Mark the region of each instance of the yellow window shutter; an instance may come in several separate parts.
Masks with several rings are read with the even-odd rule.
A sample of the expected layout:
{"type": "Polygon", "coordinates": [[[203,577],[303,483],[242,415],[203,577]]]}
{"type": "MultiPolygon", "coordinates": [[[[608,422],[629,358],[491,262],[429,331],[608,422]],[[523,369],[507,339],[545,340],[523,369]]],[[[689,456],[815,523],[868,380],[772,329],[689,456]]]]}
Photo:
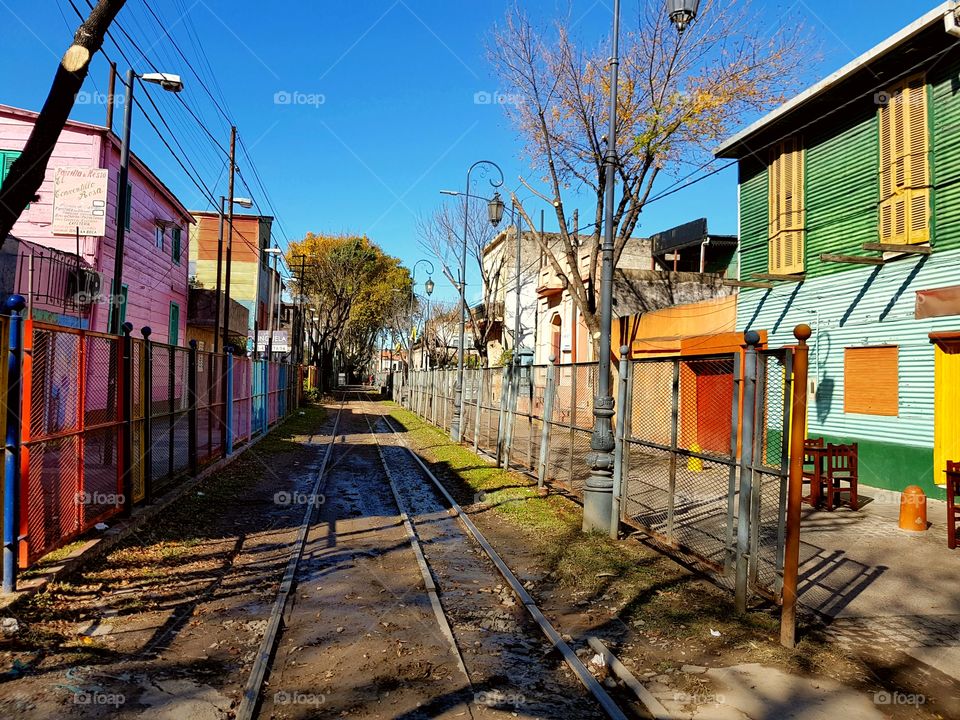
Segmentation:
{"type": "Polygon", "coordinates": [[[893,156],[892,141],[892,110],[889,101],[885,104],[879,106],[880,160],[880,196],[881,202],[887,201],[894,193],[892,177],[893,156]]]}
{"type": "Polygon", "coordinates": [[[930,188],[913,189],[906,192],[909,209],[909,226],[908,230],[909,236],[907,242],[913,244],[930,242],[930,188]]]}
{"type": "Polygon", "coordinates": [[[771,150],[769,169],[769,218],[768,269],[772,274],[793,274],[803,272],[804,240],[804,157],[801,138],[793,137],[774,146],[771,150]]]}
{"type": "Polygon", "coordinates": [[[923,188],[929,185],[927,150],[928,146],[928,132],[925,84],[923,77],[919,76],[907,80],[902,96],[902,102],[904,107],[905,133],[906,172],[905,187],[912,188],[923,188]]]}

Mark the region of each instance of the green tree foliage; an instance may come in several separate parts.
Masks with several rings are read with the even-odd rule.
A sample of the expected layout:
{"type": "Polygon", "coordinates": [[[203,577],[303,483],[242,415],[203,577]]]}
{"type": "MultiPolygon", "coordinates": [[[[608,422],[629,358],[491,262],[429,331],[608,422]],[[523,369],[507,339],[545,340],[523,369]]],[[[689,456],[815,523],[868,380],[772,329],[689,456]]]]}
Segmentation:
{"type": "Polygon", "coordinates": [[[346,372],[359,372],[365,369],[372,355],[379,335],[391,326],[395,314],[402,301],[409,302],[411,287],[410,275],[399,259],[387,254],[366,236],[327,235],[308,233],[303,240],[291,243],[287,258],[295,276],[294,287],[298,297],[309,309],[310,316],[316,314],[316,332],[310,340],[316,361],[326,379],[330,380],[334,350],[340,349],[346,372]]]}

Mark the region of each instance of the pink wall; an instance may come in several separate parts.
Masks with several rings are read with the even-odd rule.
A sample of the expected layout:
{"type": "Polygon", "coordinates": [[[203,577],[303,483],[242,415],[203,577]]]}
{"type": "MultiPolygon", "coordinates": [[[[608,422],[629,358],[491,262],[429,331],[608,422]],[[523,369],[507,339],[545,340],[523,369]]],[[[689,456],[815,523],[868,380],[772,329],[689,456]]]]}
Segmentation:
{"type": "MultiPolygon", "coordinates": [[[[170,302],[180,305],[179,344],[185,344],[188,290],[189,228],[192,216],[135,160],[131,163],[130,178],[132,186],[131,221],[125,242],[123,281],[128,287],[127,321],[133,323],[135,336],[140,337],[141,328],[148,325],[153,329],[152,339],[159,342],[168,342],[170,302]],[[181,229],[181,257],[179,265],[172,261],[172,231],[167,230],[162,251],[155,245],[155,227],[158,220],[172,222],[181,229]]],[[[63,166],[82,167],[101,167],[109,170],[106,234],[103,238],[80,237],[80,255],[103,275],[102,293],[108,295],[114,268],[117,203],[117,184],[119,173],[119,145],[111,141],[105,129],[71,122],[64,130],[57,142],[37,201],[23,214],[12,231],[16,237],[72,253],[76,253],[76,238],[51,234],[54,168],[63,166]]],[[[32,115],[0,107],[0,150],[22,150],[32,128],[32,115]]],[[[106,332],[110,309],[105,303],[93,306],[90,317],[91,330],[106,332]]]]}

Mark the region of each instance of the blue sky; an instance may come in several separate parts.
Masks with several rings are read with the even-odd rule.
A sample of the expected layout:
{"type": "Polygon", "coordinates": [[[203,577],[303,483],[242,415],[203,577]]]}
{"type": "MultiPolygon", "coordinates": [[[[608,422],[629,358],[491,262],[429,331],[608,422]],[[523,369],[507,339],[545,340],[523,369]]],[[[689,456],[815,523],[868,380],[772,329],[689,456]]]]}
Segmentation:
{"type": "MultiPolygon", "coordinates": [[[[519,159],[519,142],[498,106],[475,104],[475,93],[499,90],[484,52],[493,23],[502,18],[512,0],[460,3],[447,0],[369,0],[273,3],[238,0],[129,0],[118,21],[157,69],[182,74],[188,87],[181,96],[223,146],[227,144],[228,125],[197,80],[195,71],[235,121],[254,165],[241,153],[241,171],[264,213],[272,212],[253,175],[256,167],[281,223],[274,236],[281,244],[309,232],[363,232],[409,265],[426,254],[417,244],[416,219],[445,201],[438,190],[463,186],[465,169],[475,160],[488,157],[503,166],[509,184],[530,171],[519,159]],[[173,39],[164,37],[148,6],[161,18],[173,39]],[[171,46],[175,39],[188,63],[171,46]]],[[[819,60],[808,67],[810,83],[839,67],[936,5],[895,0],[874,0],[865,16],[864,3],[809,0],[794,3],[752,0],[758,23],[774,26],[786,18],[806,23],[815,39],[819,60]]],[[[68,0],[0,0],[0,27],[4,27],[4,60],[0,67],[0,103],[39,109],[58,61],[79,22],[68,0]]],[[[707,216],[714,232],[736,233],[736,175],[728,169],[647,209],[638,233],[649,234],[700,216],[707,216]]],[[[214,197],[226,193],[225,159],[182,104],[153,86],[149,91],[200,179],[214,197]]],[[[185,176],[138,108],[134,120],[134,148],[192,209],[208,209],[209,201],[185,176]]],[[[612,4],[607,0],[526,0],[519,3],[532,15],[573,17],[577,34],[592,45],[608,39],[612,4]]],[[[107,76],[106,60],[98,58],[72,117],[102,124],[107,76]]],[[[125,35],[114,27],[114,37],[140,72],[151,69],[125,35]]],[[[635,2],[623,2],[625,26],[637,15],[635,2]]],[[[128,64],[109,40],[107,52],[124,70],[128,64]]],[[[436,297],[451,299],[454,291],[441,280],[436,297]]],[[[139,88],[138,95],[160,129],[165,131],[139,88]]],[[[73,0],[85,10],[86,0],[73,0]]]]}

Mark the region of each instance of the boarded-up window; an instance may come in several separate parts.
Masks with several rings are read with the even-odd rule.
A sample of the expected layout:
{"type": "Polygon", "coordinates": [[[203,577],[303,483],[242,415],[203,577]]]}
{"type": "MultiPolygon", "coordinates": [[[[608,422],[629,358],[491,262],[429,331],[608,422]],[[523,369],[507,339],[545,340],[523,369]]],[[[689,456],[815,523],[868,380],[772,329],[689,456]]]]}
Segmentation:
{"type": "Polygon", "coordinates": [[[850,413],[885,416],[897,416],[899,407],[899,374],[898,370],[899,348],[895,346],[845,348],[844,382],[844,412],[850,413]]]}
{"type": "Polygon", "coordinates": [[[922,74],[907,79],[889,89],[879,109],[880,163],[879,174],[880,182],[879,234],[881,242],[892,244],[914,244],[930,242],[930,177],[928,157],[929,142],[926,85],[922,74]]]}
{"type": "Polygon", "coordinates": [[[769,193],[768,269],[771,274],[795,274],[804,272],[805,215],[804,192],[804,153],[800,137],[793,137],[774,145],[770,152],[769,173],[769,193]]]}

